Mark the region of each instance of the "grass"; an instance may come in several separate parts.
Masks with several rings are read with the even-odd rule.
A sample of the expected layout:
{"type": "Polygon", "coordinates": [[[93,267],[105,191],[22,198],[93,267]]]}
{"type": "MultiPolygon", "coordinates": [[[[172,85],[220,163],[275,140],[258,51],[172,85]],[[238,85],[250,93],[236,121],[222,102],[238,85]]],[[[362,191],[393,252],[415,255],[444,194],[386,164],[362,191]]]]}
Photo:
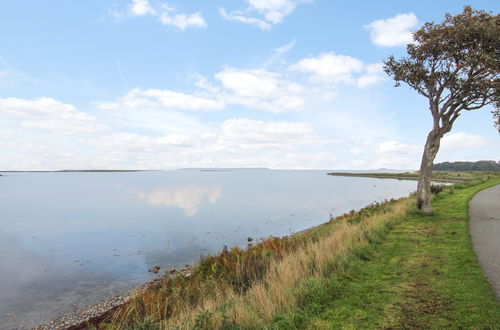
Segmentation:
{"type": "Polygon", "coordinates": [[[414,200],[409,198],[369,206],[358,212],[353,212],[334,219],[327,223],[290,237],[268,239],[244,249],[223,250],[219,255],[206,257],[194,268],[190,277],[166,277],[135,297],[112,316],[94,325],[101,329],[288,329],[428,328],[467,328],[494,329],[500,322],[500,306],[481,272],[473,252],[468,232],[467,217],[468,200],[479,190],[500,182],[498,176],[482,183],[463,183],[446,188],[435,197],[433,215],[422,215],[413,208],[414,200]]]}
{"type": "Polygon", "coordinates": [[[276,316],[268,328],[283,329],[439,329],[447,328],[460,329],[500,329],[500,305],[483,275],[473,252],[468,230],[468,201],[479,190],[500,183],[500,178],[485,183],[468,187],[455,187],[443,191],[433,202],[434,212],[431,216],[419,214],[412,206],[408,213],[407,220],[390,232],[382,243],[371,245],[362,256],[352,255],[347,262],[349,266],[345,272],[331,274],[320,279],[314,279],[309,282],[309,288],[305,293],[306,303],[293,312],[276,316]]]}
{"type": "MultiPolygon", "coordinates": [[[[487,180],[498,175],[498,171],[494,172],[495,171],[433,171],[432,176],[433,181],[452,182],[458,182],[482,180],[487,180]]],[[[333,172],[327,174],[334,176],[364,177],[379,178],[387,179],[387,178],[403,180],[419,180],[419,172],[389,173],[339,173],[333,172]]]]}

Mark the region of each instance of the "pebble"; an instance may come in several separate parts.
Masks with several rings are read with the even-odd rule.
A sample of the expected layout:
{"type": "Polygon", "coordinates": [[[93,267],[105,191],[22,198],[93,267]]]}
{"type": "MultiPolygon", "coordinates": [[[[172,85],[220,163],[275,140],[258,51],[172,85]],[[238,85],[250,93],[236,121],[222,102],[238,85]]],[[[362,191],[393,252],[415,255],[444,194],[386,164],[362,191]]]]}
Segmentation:
{"type": "Polygon", "coordinates": [[[130,294],[123,295],[119,295],[112,298],[106,300],[97,304],[90,305],[80,309],[75,310],[72,312],[60,317],[55,319],[48,323],[39,326],[34,329],[41,330],[45,330],[66,329],[70,327],[77,326],[84,322],[101,315],[105,313],[111,309],[117,306],[127,303],[130,299],[130,294]]]}
{"type": "MultiPolygon", "coordinates": [[[[35,328],[37,330],[56,330],[66,329],[79,326],[83,323],[95,318],[101,316],[115,307],[125,304],[130,301],[131,297],[134,295],[143,293],[147,288],[152,286],[161,281],[161,279],[155,279],[144,284],[134,290],[124,294],[113,297],[96,304],[91,305],[81,308],[57,318],[47,323],[41,325],[35,328]]],[[[165,276],[178,276],[191,277],[191,269],[189,265],[185,265],[184,269],[178,272],[174,269],[169,272],[171,274],[165,274],[165,276]]],[[[158,266],[154,266],[156,267],[161,268],[158,266]]]]}

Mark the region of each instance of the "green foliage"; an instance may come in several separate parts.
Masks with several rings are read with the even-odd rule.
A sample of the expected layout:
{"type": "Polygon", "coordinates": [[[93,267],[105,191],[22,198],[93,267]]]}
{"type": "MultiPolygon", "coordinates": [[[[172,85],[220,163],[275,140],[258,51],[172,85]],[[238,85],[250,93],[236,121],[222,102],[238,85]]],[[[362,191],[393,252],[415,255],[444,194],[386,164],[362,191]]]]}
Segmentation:
{"type": "Polygon", "coordinates": [[[407,45],[408,56],[397,60],[392,56],[385,62],[385,71],[396,80],[396,87],[402,82],[406,83],[416,91],[430,100],[430,110],[435,120],[434,125],[440,136],[449,131],[462,110],[475,110],[489,104],[495,105],[497,109],[500,104],[500,15],[492,15],[483,11],[474,10],[467,5],[461,14],[454,16],[447,13],[442,23],[427,22],[413,35],[415,42],[407,45]]]}
{"type": "Polygon", "coordinates": [[[436,184],[432,184],[431,187],[431,193],[435,195],[437,195],[439,193],[443,190],[445,186],[441,184],[442,185],[436,184]]]}
{"type": "Polygon", "coordinates": [[[500,171],[500,162],[495,161],[491,160],[481,160],[483,161],[471,162],[460,161],[458,162],[446,162],[435,164],[433,166],[433,170],[440,171],[500,171]]]}
{"type": "Polygon", "coordinates": [[[500,133],[500,106],[497,105],[497,107],[491,111],[494,119],[494,123],[495,127],[499,130],[500,133]]]}
{"type": "Polygon", "coordinates": [[[212,328],[212,313],[211,313],[207,311],[202,311],[204,312],[199,313],[196,318],[195,320],[195,324],[192,329],[193,330],[199,330],[208,329],[212,328]]]}

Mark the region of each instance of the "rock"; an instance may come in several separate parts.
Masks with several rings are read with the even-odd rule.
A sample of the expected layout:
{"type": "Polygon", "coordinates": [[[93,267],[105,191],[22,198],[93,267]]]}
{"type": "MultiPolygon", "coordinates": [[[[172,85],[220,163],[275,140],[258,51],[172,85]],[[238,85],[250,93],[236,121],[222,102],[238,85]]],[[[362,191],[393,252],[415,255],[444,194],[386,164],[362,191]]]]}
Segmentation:
{"type": "Polygon", "coordinates": [[[157,265],[155,266],[150,270],[149,271],[156,274],[160,270],[160,266],[157,265]]]}
{"type": "Polygon", "coordinates": [[[68,313],[53,320],[37,327],[34,329],[45,330],[56,330],[72,328],[79,329],[87,328],[85,323],[91,319],[100,317],[109,311],[116,307],[124,304],[130,301],[130,293],[113,297],[112,297],[97,304],[86,306],[82,308],[78,308],[76,304],[72,305],[73,309],[72,312],[68,313]]]}

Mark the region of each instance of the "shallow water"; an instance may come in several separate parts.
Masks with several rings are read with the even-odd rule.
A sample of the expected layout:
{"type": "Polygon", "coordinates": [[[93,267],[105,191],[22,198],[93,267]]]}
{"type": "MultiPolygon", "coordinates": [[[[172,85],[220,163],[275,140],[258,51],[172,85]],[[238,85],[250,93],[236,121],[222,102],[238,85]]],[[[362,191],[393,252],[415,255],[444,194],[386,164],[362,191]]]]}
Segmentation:
{"type": "Polygon", "coordinates": [[[338,177],[327,176],[325,171],[276,171],[260,169],[244,170],[223,171],[180,170],[176,171],[91,173],[5,173],[0,179],[0,329],[30,327],[76,308],[128,290],[159,275],[148,272],[154,265],[160,265],[162,271],[197,261],[201,255],[218,252],[225,246],[246,246],[247,237],[255,238],[287,235],[327,221],[330,215],[338,215],[376,201],[404,196],[415,190],[417,182],[385,179],[338,177]]]}

